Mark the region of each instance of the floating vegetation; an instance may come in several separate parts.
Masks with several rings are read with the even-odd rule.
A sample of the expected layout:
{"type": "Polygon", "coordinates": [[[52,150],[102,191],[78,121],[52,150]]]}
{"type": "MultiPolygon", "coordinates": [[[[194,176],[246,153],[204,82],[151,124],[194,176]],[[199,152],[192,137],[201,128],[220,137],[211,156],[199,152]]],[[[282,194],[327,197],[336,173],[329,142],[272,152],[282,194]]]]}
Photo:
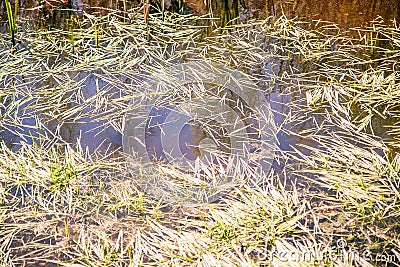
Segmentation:
{"type": "MultiPolygon", "coordinates": [[[[220,29],[206,36],[199,17],[166,13],[149,13],[147,20],[142,13],[130,13],[128,17],[112,12],[102,17],[86,14],[63,29],[39,29],[21,26],[15,36],[17,49],[11,49],[4,33],[0,39],[0,122],[2,141],[0,152],[0,265],[5,266],[197,266],[351,266],[399,266],[400,259],[399,202],[399,106],[400,94],[399,81],[400,32],[396,25],[389,26],[376,24],[373,28],[357,29],[360,37],[356,39],[328,24],[309,25],[284,18],[240,24],[220,29]],[[171,67],[200,60],[240,71],[252,80],[267,101],[265,122],[274,122],[274,141],[269,148],[274,158],[268,172],[259,174],[257,183],[240,183],[216,202],[189,206],[166,203],[138,186],[130,159],[124,155],[122,148],[123,125],[127,113],[138,98],[160,73],[169,73],[171,67]]],[[[167,178],[183,174],[169,165],[163,165],[161,169],[167,178]]],[[[236,172],[241,175],[254,173],[248,164],[248,169],[236,172]]],[[[219,174],[210,172],[207,178],[211,180],[219,174]]]]}

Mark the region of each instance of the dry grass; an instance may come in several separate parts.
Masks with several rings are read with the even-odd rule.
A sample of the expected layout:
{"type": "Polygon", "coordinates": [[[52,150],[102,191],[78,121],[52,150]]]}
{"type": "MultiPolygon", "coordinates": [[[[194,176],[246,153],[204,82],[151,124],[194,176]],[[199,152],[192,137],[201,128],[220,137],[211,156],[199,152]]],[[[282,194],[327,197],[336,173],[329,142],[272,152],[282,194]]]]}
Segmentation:
{"type": "Polygon", "coordinates": [[[282,18],[272,23],[261,21],[220,30],[205,39],[201,28],[193,26],[198,18],[170,15],[163,22],[157,14],[150,15],[148,28],[141,15],[133,14],[130,21],[111,13],[105,17],[86,15],[68,30],[20,30],[15,38],[21,42],[15,52],[2,37],[0,47],[1,127],[12,133],[5,136],[21,143],[13,146],[2,143],[0,153],[0,266],[387,266],[400,266],[399,204],[400,158],[398,153],[399,113],[399,29],[376,25],[373,29],[360,29],[360,41],[337,32],[335,27],[317,25],[314,30],[306,30],[297,22],[282,18]],[[91,152],[64,141],[63,125],[87,118],[98,120],[100,130],[114,129],[122,133],[122,119],[134,99],[154,72],[192,59],[207,59],[239,69],[251,75],[271,102],[275,117],[279,146],[274,147],[276,158],[272,171],[262,177],[262,183],[256,186],[243,184],[217,203],[186,207],[162,203],[138,189],[133,178],[129,176],[129,164],[112,148],[91,152]],[[98,84],[95,92],[86,93],[86,83],[98,84]],[[28,122],[31,132],[20,128],[28,122]]]}

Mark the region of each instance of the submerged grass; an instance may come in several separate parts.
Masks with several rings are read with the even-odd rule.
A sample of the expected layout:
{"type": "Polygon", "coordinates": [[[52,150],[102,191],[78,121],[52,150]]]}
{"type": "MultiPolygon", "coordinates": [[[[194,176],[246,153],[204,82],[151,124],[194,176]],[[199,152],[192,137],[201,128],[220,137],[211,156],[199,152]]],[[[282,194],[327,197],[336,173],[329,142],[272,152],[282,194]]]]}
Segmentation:
{"type": "Polygon", "coordinates": [[[125,16],[111,13],[103,18],[85,14],[73,30],[20,30],[16,38],[21,41],[16,53],[9,49],[4,37],[0,47],[1,114],[0,123],[4,137],[0,152],[0,264],[6,266],[123,266],[399,266],[400,258],[399,200],[400,162],[398,136],[399,131],[399,28],[376,25],[370,29],[357,29],[361,38],[355,39],[338,31],[334,26],[321,24],[307,30],[300,23],[283,17],[275,21],[258,21],[219,30],[204,39],[202,28],[194,26],[199,18],[172,14],[148,14],[149,18],[145,21],[142,14],[130,13],[128,23],[125,16]],[[269,99],[277,125],[276,161],[272,170],[257,186],[242,185],[217,203],[191,207],[167,205],[145,194],[138,188],[125,160],[114,147],[105,145],[92,152],[67,138],[74,135],[70,124],[94,120],[99,134],[110,129],[121,132],[122,119],[131,102],[147,83],[153,73],[178,63],[204,58],[228,65],[250,74],[269,99]]]}

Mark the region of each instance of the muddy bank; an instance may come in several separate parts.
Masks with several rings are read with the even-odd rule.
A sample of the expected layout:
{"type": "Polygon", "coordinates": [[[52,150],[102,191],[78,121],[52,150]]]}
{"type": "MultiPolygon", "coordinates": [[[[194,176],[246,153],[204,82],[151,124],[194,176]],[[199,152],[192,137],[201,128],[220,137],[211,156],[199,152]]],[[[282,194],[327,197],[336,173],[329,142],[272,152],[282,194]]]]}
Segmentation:
{"type": "MultiPolygon", "coordinates": [[[[313,20],[320,20],[332,22],[339,24],[343,28],[348,28],[367,25],[373,20],[378,19],[382,19],[387,23],[396,18],[399,18],[400,12],[400,2],[396,0],[283,0],[190,0],[152,0],[151,3],[153,12],[160,10],[183,13],[191,13],[197,15],[204,15],[209,14],[214,17],[219,17],[223,25],[232,19],[239,17],[243,20],[253,19],[261,19],[271,16],[280,17],[283,13],[289,18],[297,18],[308,21],[313,20]]],[[[40,18],[51,23],[63,22],[65,18],[74,13],[87,12],[105,14],[109,9],[125,11],[143,11],[143,1],[138,0],[130,1],[78,0],[53,0],[47,1],[25,0],[18,0],[19,20],[25,19],[40,18]]],[[[5,3],[3,0],[0,5],[3,23],[6,21],[5,3]]],[[[11,0],[11,4],[14,10],[15,4],[15,0],[11,0]]]]}

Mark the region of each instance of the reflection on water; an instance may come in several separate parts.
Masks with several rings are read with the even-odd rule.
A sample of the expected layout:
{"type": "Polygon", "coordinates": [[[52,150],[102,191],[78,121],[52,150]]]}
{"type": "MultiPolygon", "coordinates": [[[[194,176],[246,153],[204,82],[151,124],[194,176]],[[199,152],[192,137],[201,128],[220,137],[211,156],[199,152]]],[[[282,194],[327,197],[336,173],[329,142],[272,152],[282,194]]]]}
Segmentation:
{"type": "Polygon", "coordinates": [[[27,101],[23,98],[16,98],[12,99],[8,98],[4,98],[0,110],[0,115],[6,116],[7,113],[14,116],[18,119],[18,124],[10,122],[4,122],[0,123],[0,140],[3,141],[10,147],[14,150],[17,150],[21,145],[21,143],[33,144],[34,140],[37,140],[41,131],[37,128],[37,119],[34,113],[30,110],[28,106],[33,101],[27,101]]]}
{"type": "MultiPolygon", "coordinates": [[[[109,119],[102,118],[109,108],[106,103],[104,109],[99,109],[91,99],[104,93],[106,101],[110,101],[114,98],[122,97],[123,93],[106,79],[102,79],[94,73],[83,71],[77,74],[69,74],[76,83],[68,85],[73,89],[61,97],[60,104],[63,99],[69,101],[54,110],[65,112],[61,109],[76,110],[70,117],[64,118],[52,117],[52,113],[47,113],[43,106],[38,105],[30,96],[29,92],[4,98],[0,111],[4,120],[7,116],[15,118],[14,123],[2,121],[0,131],[1,140],[14,150],[18,149],[22,143],[30,144],[57,137],[57,142],[77,145],[90,152],[108,153],[117,150],[121,150],[122,144],[122,135],[117,126],[109,123],[109,119]],[[35,108],[41,111],[35,113],[35,108]]],[[[179,127],[180,120],[186,119],[181,115],[174,120],[170,118],[173,108],[166,106],[160,106],[152,108],[147,122],[149,131],[145,137],[146,148],[152,150],[146,152],[158,159],[167,158],[164,151],[173,135],[166,135],[163,149],[160,136],[164,135],[157,126],[162,124],[168,117],[171,125],[167,128],[172,134],[175,128],[180,130],[175,133],[179,138],[178,146],[171,145],[171,154],[177,147],[190,162],[198,157],[203,157],[208,148],[202,148],[210,146],[228,154],[232,148],[225,145],[232,143],[223,126],[218,128],[218,123],[213,124],[211,131],[204,128],[199,121],[187,120],[179,127]],[[151,132],[152,128],[156,132],[151,132]]],[[[314,114],[302,114],[305,116],[289,123],[284,122],[294,106],[287,105],[296,101],[301,101],[299,105],[306,105],[306,96],[299,92],[299,95],[281,93],[278,87],[275,90],[265,95],[266,103],[271,110],[274,121],[278,127],[283,126],[276,134],[278,148],[283,151],[292,151],[294,147],[307,154],[307,150],[298,146],[300,144],[312,147],[319,146],[314,140],[304,137],[300,133],[312,130],[316,125],[321,124],[325,117],[314,114]]],[[[262,64],[263,68],[259,71],[264,74],[264,82],[272,83],[270,76],[283,71],[270,62],[262,64]]],[[[390,138],[381,121],[374,120],[371,128],[377,136],[384,138],[390,138]]],[[[232,103],[235,114],[246,114],[246,103],[241,103],[239,97],[234,97],[232,103]],[[241,106],[240,110],[234,106],[241,106]]],[[[242,116],[248,136],[255,133],[251,126],[253,122],[242,116]]],[[[60,84],[54,80],[49,80],[40,84],[42,87],[46,83],[57,91],[60,84]]],[[[206,124],[212,124],[210,120],[206,124]]],[[[249,153],[254,152],[250,148],[249,153]]]]}
{"type": "MultiPolygon", "coordinates": [[[[92,106],[87,106],[82,110],[82,114],[79,119],[71,121],[67,121],[62,124],[60,128],[60,133],[64,140],[70,143],[79,142],[79,144],[83,149],[87,149],[92,152],[97,151],[101,153],[114,151],[122,145],[121,141],[122,137],[121,133],[108,124],[106,120],[101,119],[101,114],[97,116],[93,114],[96,107],[92,106]],[[83,115],[88,113],[88,116],[83,115]]],[[[76,76],[76,80],[86,79],[81,90],[81,96],[84,102],[102,91],[106,92],[111,90],[111,93],[108,93],[109,101],[116,97],[118,90],[109,85],[107,82],[93,75],[89,75],[83,72],[76,76]],[[116,91],[113,94],[112,91],[116,91]]],[[[81,103],[76,103],[71,105],[71,109],[77,108],[81,103]]]]}
{"type": "MultiPolygon", "coordinates": [[[[3,103],[0,109],[0,113],[2,116],[0,123],[0,133],[1,139],[9,147],[14,150],[20,149],[22,143],[30,144],[48,142],[56,142],[62,144],[67,143],[77,145],[90,152],[109,153],[121,147],[121,133],[109,124],[109,120],[102,119],[102,114],[96,112],[96,106],[85,103],[101,91],[108,92],[106,97],[110,100],[120,95],[118,89],[112,87],[106,82],[92,74],[86,72],[82,72],[77,75],[70,74],[75,80],[77,84],[61,84],[55,80],[51,79],[37,83],[28,84],[25,94],[12,94],[8,97],[3,97],[3,103]],[[59,98],[58,102],[59,106],[49,106],[45,103],[38,103],[38,99],[30,93],[36,90],[35,86],[44,86],[44,88],[54,88],[54,90],[49,90],[42,94],[49,94],[49,98],[59,98]],[[57,91],[62,91],[61,86],[66,86],[71,88],[66,92],[59,96],[57,95],[57,91]],[[71,116],[64,118],[56,116],[69,109],[71,116]]],[[[21,88],[28,78],[21,78],[21,82],[16,79],[13,86],[21,88]]]]}

